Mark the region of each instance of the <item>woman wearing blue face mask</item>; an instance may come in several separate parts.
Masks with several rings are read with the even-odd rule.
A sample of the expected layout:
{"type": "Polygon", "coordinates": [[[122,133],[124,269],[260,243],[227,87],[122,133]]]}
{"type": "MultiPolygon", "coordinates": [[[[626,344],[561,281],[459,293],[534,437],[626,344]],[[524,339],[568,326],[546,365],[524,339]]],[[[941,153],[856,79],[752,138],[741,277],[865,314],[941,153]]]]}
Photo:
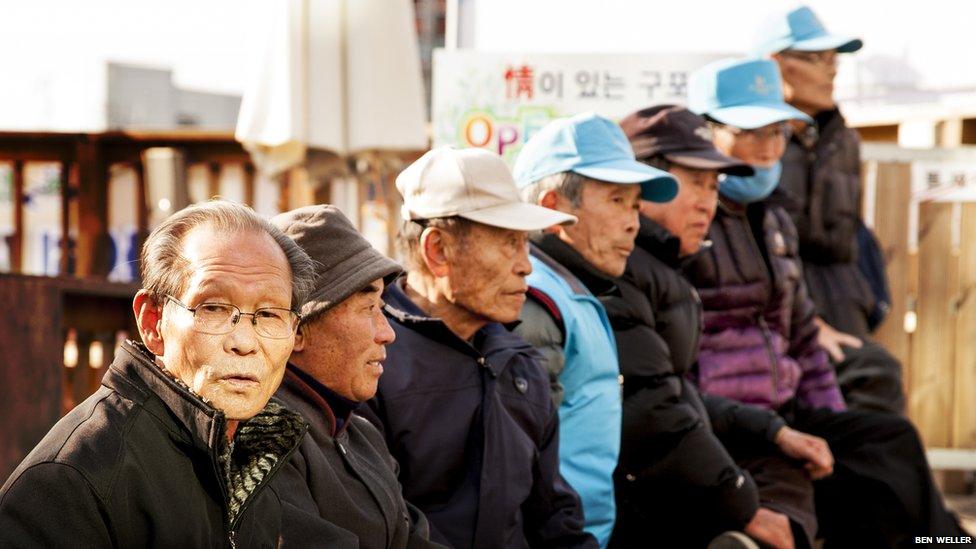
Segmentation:
{"type": "MultiPolygon", "coordinates": [[[[747,177],[728,176],[719,184],[720,203],[707,235],[714,245],[688,261],[682,270],[700,293],[704,314],[704,327],[695,379],[702,391],[771,409],[783,417],[788,426],[775,436],[795,441],[775,440],[795,462],[780,463],[755,476],[757,485],[781,486],[784,495],[773,510],[789,516],[797,548],[810,545],[816,536],[840,545],[901,547],[918,536],[966,536],[956,520],[945,508],[932,479],[918,434],[905,418],[883,413],[847,411],[827,354],[817,342],[814,305],[809,298],[802,274],[796,228],[786,210],[764,201],[776,188],[781,170],[779,162],[789,140],[793,121],[812,123],[812,119],[784,102],[779,71],[773,60],[718,60],[692,74],[689,83],[689,108],[712,122],[713,142],[721,152],[751,165],[757,173],[747,177]]],[[[746,463],[760,455],[761,443],[741,440],[730,443],[730,454],[746,463]]]]}

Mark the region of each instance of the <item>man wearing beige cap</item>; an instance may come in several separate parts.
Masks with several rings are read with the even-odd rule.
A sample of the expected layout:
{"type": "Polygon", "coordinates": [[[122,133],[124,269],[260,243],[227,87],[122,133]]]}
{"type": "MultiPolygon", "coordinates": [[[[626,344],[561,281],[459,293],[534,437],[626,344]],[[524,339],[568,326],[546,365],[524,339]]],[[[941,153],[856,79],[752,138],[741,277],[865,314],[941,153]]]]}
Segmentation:
{"type": "Polygon", "coordinates": [[[528,232],[576,220],[573,216],[521,202],[511,174],[499,156],[484,150],[440,148],[430,151],[400,174],[396,184],[404,200],[400,245],[408,263],[408,275],[388,287],[384,297],[397,340],[390,347],[386,368],[371,408],[399,465],[405,499],[423,509],[431,524],[431,539],[457,548],[596,547],[595,539],[583,532],[583,519],[578,496],[559,474],[557,413],[549,394],[549,382],[531,347],[510,331],[507,325],[517,320],[526,296],[526,277],[532,270],[527,256],[528,232]]]}
{"type": "Polygon", "coordinates": [[[276,479],[276,487],[282,501],[282,543],[287,547],[439,548],[428,540],[427,522],[421,513],[404,501],[395,471],[396,467],[379,432],[369,422],[353,413],[375,394],[377,381],[382,373],[386,347],[395,337],[382,311],[381,295],[386,285],[402,272],[398,264],[375,250],[338,209],[329,205],[307,206],[275,216],[271,222],[313,258],[316,268],[314,287],[302,310],[302,319],[283,381],[277,395],[289,408],[302,414],[311,425],[299,448],[276,479]]]}

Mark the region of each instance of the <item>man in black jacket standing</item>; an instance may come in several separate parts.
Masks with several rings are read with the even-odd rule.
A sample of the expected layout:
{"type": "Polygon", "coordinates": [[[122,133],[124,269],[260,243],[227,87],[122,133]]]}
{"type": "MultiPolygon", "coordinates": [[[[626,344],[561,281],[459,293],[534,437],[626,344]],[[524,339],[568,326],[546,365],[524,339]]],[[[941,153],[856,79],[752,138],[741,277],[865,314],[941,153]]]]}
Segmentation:
{"type": "Polygon", "coordinates": [[[404,199],[400,244],[409,263],[406,277],[388,286],[384,298],[395,335],[371,410],[399,466],[405,498],[425,512],[431,524],[431,539],[458,548],[596,547],[595,539],[584,531],[580,498],[559,472],[559,417],[550,397],[548,377],[539,365],[537,353],[505,325],[516,321],[525,299],[525,278],[531,271],[528,255],[528,231],[576,221],[574,216],[522,203],[511,175],[502,158],[485,150],[442,147],[426,153],[397,177],[397,187],[404,199]]]}
{"type": "Polygon", "coordinates": [[[847,125],[832,95],[840,54],[857,52],[863,45],[860,39],[830,34],[809,7],[803,6],[770,17],[758,34],[754,54],[762,56],[768,55],[779,64],[786,101],[815,120],[815,125],[798,124],[782,158],[782,173],[778,187],[767,200],[782,206],[790,213],[798,231],[805,280],[809,294],[816,307],[819,328],[818,341],[829,353],[837,371],[837,379],[849,408],[903,413],[905,401],[902,383],[901,364],[882,347],[868,338],[889,305],[878,300],[859,266],[859,232],[869,234],[860,217],[861,191],[860,140],[856,132],[847,125]]]}
{"type": "Polygon", "coordinates": [[[318,204],[283,213],[271,221],[304,249],[316,264],[316,282],[302,311],[303,317],[282,385],[275,395],[291,409],[302,414],[310,424],[309,433],[275,481],[284,505],[282,541],[286,547],[360,547],[374,549],[389,549],[441,547],[428,541],[428,524],[424,515],[404,501],[394,462],[379,431],[365,419],[355,414],[374,396],[386,354],[385,347],[394,341],[394,334],[382,310],[381,293],[402,272],[399,264],[375,250],[335,206],[318,204]]]}
{"type": "Polygon", "coordinates": [[[281,531],[281,504],[271,481],[302,440],[306,427],[300,416],[269,400],[281,381],[313,273],[311,259],[292,241],[248,207],[216,200],[182,210],[161,223],[146,240],[141,258],[143,288],[135,297],[133,307],[143,344],[126,341],[103,379],[101,388],[58,422],[0,489],[0,547],[276,547],[281,531]]]}
{"type": "Polygon", "coordinates": [[[615,332],[624,387],[623,435],[620,462],[616,476],[619,515],[612,545],[629,548],[651,534],[665,545],[702,545],[719,535],[724,547],[755,547],[742,533],[771,547],[803,546],[801,522],[812,522],[812,486],[794,459],[829,468],[831,458],[822,439],[791,430],[776,413],[714,395],[702,394],[685,376],[697,358],[701,325],[701,303],[689,282],[678,271],[681,259],[699,252],[718,203],[718,174],[750,175],[752,167],[720,153],[713,145],[705,120],[681,107],[662,105],[635,112],[620,122],[638,159],[670,172],[682,182],[677,198],[666,204],[641,202],[640,230],[624,276],[617,281],[620,293],[602,298],[615,332]]]}

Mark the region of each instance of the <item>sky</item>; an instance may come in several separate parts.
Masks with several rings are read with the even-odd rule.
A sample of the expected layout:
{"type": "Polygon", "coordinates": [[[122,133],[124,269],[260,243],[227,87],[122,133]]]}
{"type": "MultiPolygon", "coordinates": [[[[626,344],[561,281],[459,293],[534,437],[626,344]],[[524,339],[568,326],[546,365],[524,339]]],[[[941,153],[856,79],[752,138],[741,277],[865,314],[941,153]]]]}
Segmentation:
{"type": "MultiPolygon", "coordinates": [[[[659,51],[744,51],[750,46],[753,31],[769,12],[794,8],[798,3],[781,0],[739,0],[728,2],[693,0],[599,0],[483,0],[476,5],[477,26],[474,39],[477,48],[490,51],[579,51],[622,52],[659,51]]],[[[861,37],[866,45],[856,56],[864,61],[880,57],[903,62],[918,72],[917,86],[938,88],[976,87],[976,42],[970,38],[976,18],[976,2],[961,0],[927,0],[923,2],[883,2],[840,0],[812,0],[807,2],[832,33],[861,37]]]]}
{"type": "MultiPolygon", "coordinates": [[[[26,2],[3,0],[3,15],[0,19],[0,70],[4,84],[0,88],[0,128],[35,126],[43,128],[83,128],[104,115],[104,64],[113,61],[172,69],[177,87],[240,95],[249,80],[261,26],[256,7],[265,0],[170,0],[166,2],[139,0],[33,0],[26,2]]],[[[487,51],[566,52],[737,51],[746,49],[752,29],[767,12],[795,5],[781,0],[740,0],[733,2],[694,0],[460,0],[472,6],[475,19],[474,47],[487,51]]],[[[969,39],[976,16],[976,1],[928,0],[921,2],[858,2],[850,0],[813,0],[809,3],[832,31],[862,37],[866,46],[857,55],[862,64],[871,63],[889,78],[925,88],[976,88],[976,40],[969,39]]],[[[850,59],[842,65],[841,87],[856,80],[850,59]]]]}

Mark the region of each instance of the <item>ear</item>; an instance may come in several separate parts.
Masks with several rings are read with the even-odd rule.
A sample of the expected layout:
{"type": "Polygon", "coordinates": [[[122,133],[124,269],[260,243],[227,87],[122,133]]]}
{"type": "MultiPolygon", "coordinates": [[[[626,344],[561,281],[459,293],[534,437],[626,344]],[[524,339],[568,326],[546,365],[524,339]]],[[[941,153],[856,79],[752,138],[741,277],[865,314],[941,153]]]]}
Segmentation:
{"type": "Polygon", "coordinates": [[[141,339],[148,350],[157,356],[165,355],[163,338],[161,332],[162,313],[165,302],[159,304],[153,300],[148,291],[143,289],[138,292],[133,301],[133,310],[141,339]]]}
{"type": "Polygon", "coordinates": [[[307,340],[307,336],[308,324],[301,324],[296,333],[293,349],[292,353],[300,352],[304,350],[306,346],[307,340]]]}
{"type": "Polygon", "coordinates": [[[445,250],[446,246],[446,241],[445,234],[437,228],[427,227],[423,232],[420,238],[420,249],[426,266],[431,274],[438,278],[447,276],[449,273],[449,268],[445,250]]]}
{"type": "Polygon", "coordinates": [[[551,209],[556,209],[558,202],[558,193],[555,189],[551,189],[542,193],[539,198],[539,205],[551,209]]]}
{"type": "Polygon", "coordinates": [[[732,151],[734,147],[735,137],[731,132],[725,129],[718,129],[713,132],[713,137],[712,141],[716,148],[723,154],[727,156],[733,156],[732,151]]]}
{"type": "MultiPolygon", "coordinates": [[[[561,196],[556,190],[550,189],[541,194],[538,201],[539,205],[554,210],[560,210],[561,196]]],[[[558,234],[562,231],[562,226],[552,226],[544,229],[543,232],[554,234],[558,234]]]]}

